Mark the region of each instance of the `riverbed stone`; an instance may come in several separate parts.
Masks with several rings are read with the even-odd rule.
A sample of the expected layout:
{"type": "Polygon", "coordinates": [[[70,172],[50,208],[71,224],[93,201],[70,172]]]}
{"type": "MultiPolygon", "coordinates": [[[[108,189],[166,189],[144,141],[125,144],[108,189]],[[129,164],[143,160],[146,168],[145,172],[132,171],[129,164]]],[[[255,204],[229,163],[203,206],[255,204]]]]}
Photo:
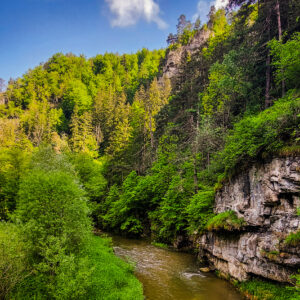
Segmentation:
{"type": "Polygon", "coordinates": [[[200,268],[200,271],[204,273],[207,273],[211,271],[209,267],[202,267],[204,268],[200,268]]]}

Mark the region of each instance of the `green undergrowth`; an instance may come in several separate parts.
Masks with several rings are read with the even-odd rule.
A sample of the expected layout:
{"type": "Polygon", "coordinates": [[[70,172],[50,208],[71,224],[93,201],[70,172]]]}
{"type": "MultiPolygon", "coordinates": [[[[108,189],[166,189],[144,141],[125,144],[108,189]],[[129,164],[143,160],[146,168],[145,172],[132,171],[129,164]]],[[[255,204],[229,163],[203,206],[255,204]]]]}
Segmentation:
{"type": "Polygon", "coordinates": [[[300,300],[300,291],[293,287],[281,285],[281,284],[255,279],[249,281],[238,283],[236,284],[240,291],[246,295],[248,299],[267,300],[300,300]]]}
{"type": "MultiPolygon", "coordinates": [[[[66,293],[65,288],[71,286],[76,286],[78,295],[68,299],[98,299],[113,300],[117,299],[122,300],[137,300],[144,299],[142,286],[133,273],[134,267],[121,259],[114,255],[111,245],[111,239],[94,236],[92,235],[88,249],[82,255],[78,260],[76,272],[76,276],[69,276],[69,273],[73,271],[72,269],[65,269],[63,273],[57,279],[56,285],[59,289],[56,290],[55,299],[65,299],[62,295],[66,293]]],[[[23,277],[26,277],[11,294],[9,299],[44,299],[46,290],[47,278],[42,276],[37,276],[33,273],[23,277]]]]}
{"type": "Polygon", "coordinates": [[[114,255],[111,245],[111,240],[108,238],[102,238],[94,236],[91,241],[91,244],[88,253],[89,261],[92,268],[94,268],[91,280],[91,287],[87,299],[102,299],[113,300],[117,299],[124,300],[135,300],[144,299],[143,294],[142,285],[136,278],[133,273],[134,267],[121,259],[114,255]]]}
{"type": "MultiPolygon", "coordinates": [[[[286,237],[285,242],[287,244],[292,246],[296,246],[300,245],[300,230],[297,231],[293,233],[291,233],[286,237]]],[[[297,211],[297,215],[300,216],[300,209],[298,206],[297,211]]],[[[299,169],[296,171],[300,171],[299,169]]]]}
{"type": "Polygon", "coordinates": [[[227,231],[241,230],[244,225],[245,227],[246,223],[243,218],[238,218],[235,212],[233,211],[227,211],[221,213],[210,219],[207,223],[207,229],[210,231],[226,230],[227,231]]]}
{"type": "Polygon", "coordinates": [[[291,233],[286,237],[285,242],[285,243],[289,245],[294,246],[300,245],[300,230],[296,231],[298,232],[292,233],[291,233]]]}
{"type": "Polygon", "coordinates": [[[231,134],[227,137],[225,148],[220,154],[221,160],[225,166],[225,173],[228,175],[234,172],[236,167],[252,161],[257,158],[258,155],[264,152],[269,153],[275,153],[282,149],[282,152],[294,153],[298,153],[299,148],[296,144],[292,145],[288,148],[283,148],[289,140],[297,143],[298,128],[300,112],[300,98],[298,97],[292,91],[281,99],[277,100],[273,106],[255,116],[246,117],[234,125],[234,129],[231,134]]]}
{"type": "Polygon", "coordinates": [[[280,149],[278,153],[281,156],[286,157],[290,156],[294,157],[295,156],[299,156],[300,154],[300,145],[294,145],[290,146],[285,146],[280,149]]]}
{"type": "Polygon", "coordinates": [[[215,193],[212,189],[207,188],[202,190],[201,190],[191,198],[190,202],[186,210],[187,210],[189,225],[188,229],[189,233],[195,233],[195,232],[199,233],[204,231],[206,224],[209,219],[213,217],[213,205],[215,193]]]}

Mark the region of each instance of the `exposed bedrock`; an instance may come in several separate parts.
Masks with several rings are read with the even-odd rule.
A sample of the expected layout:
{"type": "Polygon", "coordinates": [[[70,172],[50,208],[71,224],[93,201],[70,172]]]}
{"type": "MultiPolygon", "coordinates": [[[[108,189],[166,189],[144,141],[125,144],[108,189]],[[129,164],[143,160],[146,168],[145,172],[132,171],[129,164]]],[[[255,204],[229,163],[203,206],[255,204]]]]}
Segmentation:
{"type": "Polygon", "coordinates": [[[210,232],[200,237],[197,242],[200,252],[199,256],[208,260],[211,268],[220,270],[223,274],[228,275],[241,281],[247,280],[250,276],[255,275],[282,282],[291,282],[291,277],[300,267],[300,247],[287,245],[284,240],[289,233],[296,232],[300,227],[300,219],[297,215],[297,210],[300,206],[300,158],[296,157],[290,158],[276,158],[267,163],[253,166],[248,170],[236,176],[224,185],[222,189],[216,194],[214,213],[219,213],[229,210],[235,211],[239,217],[243,217],[248,225],[240,232],[210,232]]]}

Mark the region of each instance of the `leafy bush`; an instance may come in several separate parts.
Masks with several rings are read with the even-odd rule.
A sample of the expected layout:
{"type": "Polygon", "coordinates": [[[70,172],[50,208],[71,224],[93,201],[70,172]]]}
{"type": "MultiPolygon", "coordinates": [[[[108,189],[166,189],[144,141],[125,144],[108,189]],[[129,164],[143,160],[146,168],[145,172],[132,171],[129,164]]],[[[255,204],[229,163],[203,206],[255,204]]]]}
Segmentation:
{"type": "Polygon", "coordinates": [[[37,299],[72,299],[76,300],[93,299],[98,300],[109,299],[113,300],[118,299],[123,300],[144,299],[143,294],[142,285],[135,277],[133,273],[134,267],[114,255],[111,245],[111,240],[107,238],[92,236],[87,247],[79,257],[69,256],[65,256],[60,265],[55,279],[49,282],[49,278],[40,274],[31,275],[21,282],[10,296],[10,299],[22,299],[26,300],[37,299]]]}
{"type": "Polygon", "coordinates": [[[90,200],[95,201],[99,200],[104,194],[107,182],[103,175],[102,176],[103,170],[103,162],[99,160],[95,160],[88,155],[84,153],[73,153],[70,160],[74,166],[78,176],[79,177],[90,200]]]}
{"type": "Polygon", "coordinates": [[[227,211],[219,214],[210,219],[207,223],[207,228],[209,231],[218,230],[222,230],[231,231],[243,229],[241,228],[246,225],[246,223],[243,218],[238,218],[236,212],[232,211],[227,211]]]}
{"type": "Polygon", "coordinates": [[[16,206],[18,189],[19,189],[20,178],[22,174],[27,170],[30,157],[30,153],[23,149],[16,147],[10,148],[1,148],[0,151],[0,220],[5,220],[9,219],[9,215],[13,212],[16,206]]]}
{"type": "Polygon", "coordinates": [[[274,39],[270,42],[269,41],[269,46],[271,50],[271,54],[273,55],[273,64],[276,68],[276,79],[278,83],[284,80],[288,88],[299,88],[300,86],[299,80],[300,76],[300,32],[298,32],[293,35],[293,37],[284,44],[278,40],[274,39]]]}
{"type": "Polygon", "coordinates": [[[255,297],[255,299],[262,300],[298,300],[300,295],[298,291],[294,288],[288,287],[283,285],[272,283],[267,281],[257,280],[253,280],[239,283],[238,286],[240,290],[251,297],[255,297]]]}
{"type": "Polygon", "coordinates": [[[59,171],[46,172],[42,170],[33,170],[23,178],[20,186],[19,195],[19,200],[16,212],[16,218],[23,226],[23,231],[24,237],[32,250],[32,255],[46,258],[51,247],[58,248],[53,250],[63,249],[67,252],[78,251],[85,242],[85,239],[91,231],[91,222],[88,216],[89,211],[84,193],[75,178],[65,172],[59,171]]]}
{"type": "MultiPolygon", "coordinates": [[[[16,281],[10,294],[10,299],[131,299],[143,299],[141,285],[133,274],[133,268],[126,263],[115,257],[109,241],[97,237],[93,237],[91,233],[91,223],[87,199],[77,177],[73,167],[65,156],[56,154],[48,148],[43,148],[34,155],[29,171],[23,177],[20,184],[18,205],[14,217],[20,228],[20,236],[18,243],[14,242],[14,235],[10,236],[13,241],[11,249],[19,256],[18,248],[14,247],[14,243],[20,247],[24,247],[25,254],[21,257],[15,256],[15,268],[14,272],[18,275],[24,271],[17,267],[28,261],[28,267],[27,276],[16,281]]],[[[88,171],[81,165],[80,169],[82,178],[88,183],[88,174],[92,174],[90,166],[92,162],[88,160],[86,167],[88,171]]],[[[10,249],[4,252],[8,258],[4,262],[10,263],[10,249]]],[[[10,281],[14,279],[14,273],[9,276],[10,281]]],[[[86,158],[79,157],[81,164],[86,158]]],[[[11,244],[5,242],[5,247],[11,244]]],[[[0,227],[0,237],[2,232],[0,227]]]]}
{"type": "Polygon", "coordinates": [[[182,178],[178,175],[174,175],[166,193],[162,199],[157,209],[149,214],[150,219],[151,223],[152,234],[156,240],[169,243],[172,242],[177,235],[184,233],[187,226],[187,214],[185,210],[188,203],[188,199],[192,196],[193,190],[189,183],[189,178],[182,178]]]}
{"type": "Polygon", "coordinates": [[[12,224],[8,223],[0,222],[0,299],[6,299],[15,286],[25,278],[27,274],[27,264],[24,243],[21,241],[20,234],[18,227],[12,224]]]}
{"type": "Polygon", "coordinates": [[[208,189],[206,190],[201,190],[191,198],[190,202],[186,209],[188,215],[189,231],[190,233],[197,232],[201,232],[205,227],[207,222],[213,215],[213,209],[214,195],[215,195],[214,191],[208,189]]]}
{"type": "MultiPolygon", "coordinates": [[[[43,148],[33,156],[30,169],[23,177],[20,184],[17,207],[14,218],[21,229],[22,240],[26,248],[26,255],[33,275],[25,280],[27,286],[34,286],[29,291],[24,285],[17,291],[28,290],[28,298],[41,294],[46,297],[59,297],[61,292],[61,298],[68,298],[72,295],[84,294],[86,273],[83,277],[80,271],[82,264],[80,254],[87,245],[91,234],[91,221],[88,215],[89,210],[85,193],[81,187],[75,175],[74,169],[63,155],[57,155],[48,148],[43,148]]],[[[85,269],[84,273],[89,272],[85,269]]]]}
{"type": "Polygon", "coordinates": [[[143,227],[140,221],[143,219],[142,215],[146,213],[145,209],[137,191],[137,186],[140,178],[137,175],[135,171],[132,171],[127,177],[124,181],[121,190],[119,191],[116,186],[112,186],[109,193],[104,205],[106,209],[105,215],[103,217],[104,224],[109,228],[119,230],[130,235],[141,235],[143,231],[143,227]]]}

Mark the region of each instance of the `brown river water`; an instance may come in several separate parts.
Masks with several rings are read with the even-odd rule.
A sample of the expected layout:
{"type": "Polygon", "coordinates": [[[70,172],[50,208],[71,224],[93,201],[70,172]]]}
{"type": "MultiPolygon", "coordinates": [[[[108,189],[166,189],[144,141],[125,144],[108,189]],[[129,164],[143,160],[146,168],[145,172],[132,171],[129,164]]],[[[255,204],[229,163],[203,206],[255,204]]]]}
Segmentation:
{"type": "Polygon", "coordinates": [[[196,258],[191,254],[173,251],[159,248],[152,245],[147,241],[143,240],[136,240],[113,236],[114,252],[120,257],[128,261],[135,263],[136,267],[135,275],[142,282],[144,289],[144,294],[147,300],[240,300],[244,298],[227,282],[218,278],[213,273],[203,273],[199,271],[196,258]]]}

